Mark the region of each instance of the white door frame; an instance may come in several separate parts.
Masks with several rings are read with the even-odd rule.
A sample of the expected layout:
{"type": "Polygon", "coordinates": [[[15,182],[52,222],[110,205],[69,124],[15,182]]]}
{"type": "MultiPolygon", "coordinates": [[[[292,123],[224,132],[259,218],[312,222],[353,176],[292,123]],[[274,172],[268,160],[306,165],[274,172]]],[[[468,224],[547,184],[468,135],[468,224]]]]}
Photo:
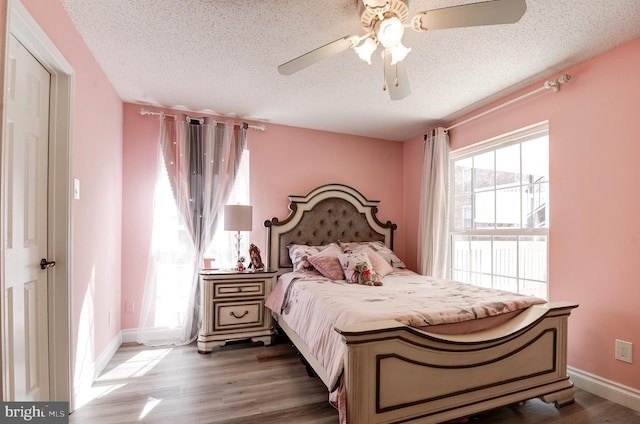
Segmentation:
{"type": "MultiPolygon", "coordinates": [[[[73,410],[73,390],[71,296],[72,201],[71,174],[71,154],[75,91],[75,71],[29,13],[19,0],[9,0],[4,2],[7,8],[6,12],[5,33],[1,35],[1,85],[3,98],[6,94],[6,50],[8,34],[13,34],[27,49],[51,74],[49,152],[48,259],[57,261],[53,272],[49,272],[48,307],[49,329],[49,365],[50,395],[51,401],[70,401],[70,410],[73,410]]],[[[3,108],[0,123],[3,147],[5,142],[4,127],[6,113],[3,108]]],[[[4,282],[0,276],[0,310],[4,302],[4,282]]],[[[0,266],[5,269],[3,247],[0,243],[0,266]]],[[[5,199],[0,198],[0,210],[5,210],[5,199]]],[[[3,369],[2,376],[8,375],[3,369]]]]}

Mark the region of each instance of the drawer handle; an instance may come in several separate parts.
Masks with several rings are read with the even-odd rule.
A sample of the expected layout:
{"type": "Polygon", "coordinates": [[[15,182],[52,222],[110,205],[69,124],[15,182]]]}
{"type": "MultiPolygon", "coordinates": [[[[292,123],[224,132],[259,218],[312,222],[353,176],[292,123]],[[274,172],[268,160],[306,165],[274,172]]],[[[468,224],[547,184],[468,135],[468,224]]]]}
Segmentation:
{"type": "Polygon", "coordinates": [[[234,313],[236,312],[232,311],[231,310],[230,315],[237,319],[240,319],[247,315],[250,312],[247,310],[245,310],[243,314],[239,316],[234,313]]]}

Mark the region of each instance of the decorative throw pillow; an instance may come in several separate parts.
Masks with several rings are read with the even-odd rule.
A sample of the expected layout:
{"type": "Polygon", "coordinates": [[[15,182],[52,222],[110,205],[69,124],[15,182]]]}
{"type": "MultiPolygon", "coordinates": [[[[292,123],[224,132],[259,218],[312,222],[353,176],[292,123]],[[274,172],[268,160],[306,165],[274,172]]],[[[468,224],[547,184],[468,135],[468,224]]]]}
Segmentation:
{"type": "Polygon", "coordinates": [[[393,271],[393,267],[381,256],[370,248],[369,246],[366,246],[361,250],[366,253],[371,263],[376,274],[381,278],[393,271]]]}
{"type": "Polygon", "coordinates": [[[373,251],[379,255],[393,267],[396,268],[407,268],[403,261],[398,258],[391,249],[388,248],[383,242],[379,241],[369,241],[367,242],[355,242],[341,243],[342,251],[347,251],[351,250],[355,251],[362,247],[366,246],[370,247],[373,251]]]}
{"type": "Polygon", "coordinates": [[[313,269],[313,266],[308,262],[308,257],[318,253],[323,250],[327,246],[313,246],[293,244],[288,245],[289,253],[290,258],[293,265],[293,271],[301,271],[313,269]]]}
{"type": "Polygon", "coordinates": [[[359,263],[365,262],[370,269],[374,269],[369,259],[367,254],[363,252],[346,252],[338,255],[338,259],[342,267],[345,276],[345,280],[350,283],[358,283],[356,268],[359,263]]]}
{"type": "Polygon", "coordinates": [[[340,263],[337,256],[343,253],[341,249],[337,244],[331,244],[321,251],[308,257],[308,262],[318,271],[324,276],[333,280],[343,280],[345,277],[340,263]]]}

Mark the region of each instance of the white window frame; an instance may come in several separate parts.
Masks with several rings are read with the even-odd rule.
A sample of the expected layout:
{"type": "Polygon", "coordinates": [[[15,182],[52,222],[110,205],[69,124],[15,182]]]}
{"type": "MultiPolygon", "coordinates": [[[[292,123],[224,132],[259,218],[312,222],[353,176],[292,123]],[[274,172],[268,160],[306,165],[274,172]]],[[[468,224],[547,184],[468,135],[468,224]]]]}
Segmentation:
{"type": "MultiPolygon", "coordinates": [[[[548,300],[549,228],[549,203],[546,209],[546,227],[523,228],[523,214],[520,210],[520,226],[516,228],[484,228],[478,229],[460,228],[456,229],[455,186],[455,163],[460,160],[501,149],[513,145],[522,143],[545,135],[549,136],[548,122],[544,122],[488,140],[450,153],[449,215],[449,274],[451,278],[486,287],[505,289],[498,282],[508,277],[499,274],[500,260],[495,258],[498,254],[494,243],[502,237],[515,239],[515,270],[510,271],[516,275],[508,279],[515,280],[516,289],[508,288],[512,291],[535,295],[548,300]],[[490,241],[490,249],[486,249],[490,255],[489,265],[486,256],[483,260],[475,262],[472,256],[473,250],[470,245],[467,261],[467,269],[457,269],[455,261],[455,247],[454,238],[468,236],[472,244],[471,237],[483,237],[490,241]],[[544,238],[546,242],[546,252],[544,252],[544,269],[536,273],[536,278],[522,278],[521,267],[525,266],[525,258],[520,250],[523,242],[532,238],[544,238]],[[533,292],[520,284],[524,281],[537,281],[537,289],[533,292]],[[481,269],[476,267],[481,262],[485,266],[481,269]]],[[[497,211],[497,196],[493,195],[494,209],[497,211]]],[[[519,181],[519,188],[526,186],[525,182],[519,181]]],[[[520,152],[520,169],[522,169],[522,152],[520,152]]],[[[552,183],[549,177],[547,189],[552,183]]],[[[499,190],[494,186],[493,190],[496,194],[499,190]]],[[[476,212],[472,210],[472,217],[476,216],[476,212]]]]}

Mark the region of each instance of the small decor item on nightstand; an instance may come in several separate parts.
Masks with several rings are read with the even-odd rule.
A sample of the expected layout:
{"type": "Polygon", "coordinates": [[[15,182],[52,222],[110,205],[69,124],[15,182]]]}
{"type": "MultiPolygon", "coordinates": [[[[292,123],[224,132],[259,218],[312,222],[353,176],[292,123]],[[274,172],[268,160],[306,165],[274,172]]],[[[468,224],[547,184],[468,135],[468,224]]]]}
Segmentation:
{"type": "Polygon", "coordinates": [[[203,269],[208,270],[216,269],[214,267],[215,258],[205,258],[207,257],[203,258],[203,269]]]}
{"type": "Polygon", "coordinates": [[[237,267],[237,271],[240,272],[244,272],[245,268],[244,266],[244,262],[245,258],[243,256],[239,256],[238,258],[237,267]]]}
{"type": "Polygon", "coordinates": [[[254,271],[263,271],[265,267],[262,261],[259,248],[255,244],[251,243],[249,249],[249,253],[250,261],[249,268],[253,268],[254,271]]]}

